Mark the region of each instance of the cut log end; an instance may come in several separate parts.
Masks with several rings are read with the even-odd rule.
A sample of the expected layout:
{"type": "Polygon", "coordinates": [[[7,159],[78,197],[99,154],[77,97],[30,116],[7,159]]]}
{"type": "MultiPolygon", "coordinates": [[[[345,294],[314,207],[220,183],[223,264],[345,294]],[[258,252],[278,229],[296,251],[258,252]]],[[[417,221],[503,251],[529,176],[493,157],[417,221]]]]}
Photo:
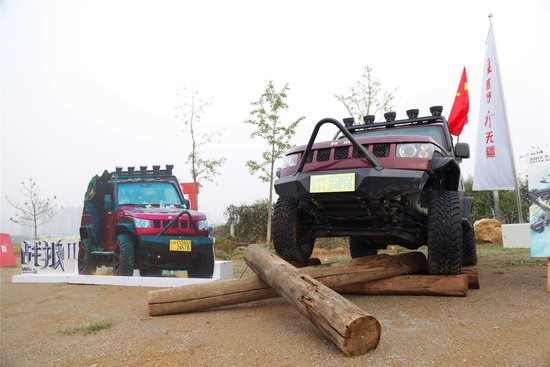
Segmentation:
{"type": "Polygon", "coordinates": [[[348,356],[357,356],[365,354],[378,346],[381,334],[381,326],[377,319],[370,315],[365,315],[353,321],[348,327],[344,336],[344,341],[341,350],[348,356]]]}

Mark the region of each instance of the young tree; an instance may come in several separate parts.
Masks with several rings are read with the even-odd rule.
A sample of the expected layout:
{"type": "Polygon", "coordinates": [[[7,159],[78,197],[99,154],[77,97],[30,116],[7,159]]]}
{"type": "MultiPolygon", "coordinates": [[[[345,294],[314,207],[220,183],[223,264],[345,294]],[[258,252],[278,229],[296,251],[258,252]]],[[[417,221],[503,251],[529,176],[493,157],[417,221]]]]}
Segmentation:
{"type": "Polygon", "coordinates": [[[336,99],[343,104],[351,116],[357,121],[361,121],[363,116],[370,115],[375,115],[379,112],[388,112],[394,110],[393,102],[396,96],[397,88],[386,91],[382,90],[379,79],[373,73],[373,67],[366,66],[359,80],[350,88],[348,94],[335,95],[336,99]]]}
{"type": "Polygon", "coordinates": [[[286,125],[281,121],[281,112],[289,107],[285,102],[289,88],[287,83],[279,92],[276,91],[273,81],[269,81],[267,88],[257,101],[251,103],[253,110],[249,113],[252,117],[243,122],[254,126],[256,130],[251,134],[251,138],[259,137],[265,141],[268,146],[268,150],[264,151],[260,161],[248,160],[246,164],[252,176],[257,174],[260,180],[269,183],[269,190],[267,210],[267,225],[266,242],[271,243],[271,230],[273,187],[275,164],[276,160],[282,158],[286,150],[290,148],[290,139],[294,136],[296,127],[305,117],[300,117],[290,124],[286,125]]]}
{"type": "Polygon", "coordinates": [[[22,205],[17,202],[10,200],[6,195],[6,199],[11,206],[16,210],[15,214],[15,218],[10,217],[10,221],[25,226],[34,228],[34,239],[38,241],[38,229],[41,225],[50,221],[62,208],[55,203],[56,197],[54,195],[52,199],[48,198],[42,198],[40,195],[40,189],[34,180],[30,178],[28,183],[22,182],[23,189],[22,192],[26,199],[22,205]]]}
{"type": "Polygon", "coordinates": [[[204,133],[200,123],[206,108],[211,105],[210,101],[200,97],[198,91],[184,88],[184,92],[176,94],[181,97],[181,103],[176,106],[177,114],[175,118],[184,124],[183,132],[188,134],[190,141],[190,150],[186,162],[190,168],[190,172],[195,188],[192,194],[194,200],[198,208],[197,186],[201,180],[213,182],[215,176],[219,174],[219,169],[227,158],[211,159],[207,159],[202,156],[201,149],[205,146],[221,136],[221,131],[208,132],[204,133]]]}

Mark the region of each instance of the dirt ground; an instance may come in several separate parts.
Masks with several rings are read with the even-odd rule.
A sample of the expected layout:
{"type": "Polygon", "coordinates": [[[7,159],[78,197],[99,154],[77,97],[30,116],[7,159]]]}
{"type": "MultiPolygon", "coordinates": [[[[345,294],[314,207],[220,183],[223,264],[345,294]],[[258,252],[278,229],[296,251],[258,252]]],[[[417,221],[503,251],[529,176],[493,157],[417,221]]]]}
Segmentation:
{"type": "Polygon", "coordinates": [[[377,318],[382,326],[382,337],[377,349],[363,356],[348,358],[307,320],[281,299],[276,299],[188,314],[154,317],[148,317],[146,293],[153,288],[56,284],[12,284],[11,277],[21,272],[19,267],[1,268],[1,366],[311,366],[550,366],[550,293],[546,292],[546,261],[533,261],[526,250],[500,250],[480,257],[478,266],[481,290],[470,290],[468,297],[460,298],[404,296],[346,296],[354,303],[377,318]],[[100,330],[92,331],[94,325],[100,330]]]}

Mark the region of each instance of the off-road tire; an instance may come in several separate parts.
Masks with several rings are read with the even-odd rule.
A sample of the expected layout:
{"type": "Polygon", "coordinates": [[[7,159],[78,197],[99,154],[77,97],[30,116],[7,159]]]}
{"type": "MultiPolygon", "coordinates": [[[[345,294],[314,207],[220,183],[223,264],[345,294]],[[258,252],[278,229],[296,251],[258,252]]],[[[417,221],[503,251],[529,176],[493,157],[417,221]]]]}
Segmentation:
{"type": "Polygon", "coordinates": [[[134,242],[131,236],[126,234],[119,234],[116,238],[114,249],[113,264],[113,274],[117,276],[132,276],[134,269],[134,242]]]}
{"type": "Polygon", "coordinates": [[[187,273],[189,278],[211,278],[213,274],[214,268],[214,252],[212,248],[211,250],[200,253],[194,261],[188,265],[187,273]]]}
{"type": "Polygon", "coordinates": [[[139,270],[141,278],[142,277],[158,277],[162,276],[162,269],[158,268],[140,268],[139,270]]]}
{"type": "Polygon", "coordinates": [[[309,216],[298,208],[298,202],[291,198],[279,197],[275,205],[273,216],[272,237],[274,247],[278,256],[288,261],[304,261],[310,258],[315,242],[315,237],[308,237],[308,226],[307,221],[310,220],[309,216]]]}
{"type": "Polygon", "coordinates": [[[429,196],[428,221],[428,269],[430,274],[446,275],[459,274],[461,270],[462,258],[462,234],[461,211],[458,192],[454,191],[432,191],[429,196]]]}
{"type": "Polygon", "coordinates": [[[78,268],[79,274],[86,275],[91,275],[95,273],[97,269],[97,265],[94,257],[92,253],[92,246],[90,240],[86,238],[80,241],[79,247],[78,258],[78,268]]]}
{"type": "Polygon", "coordinates": [[[463,237],[463,249],[462,266],[472,266],[477,264],[477,252],[475,238],[473,228],[469,222],[464,223],[464,221],[462,225],[463,237]]]}
{"type": "Polygon", "coordinates": [[[350,253],[352,259],[368,256],[377,255],[378,249],[372,246],[370,242],[364,239],[351,237],[349,241],[349,245],[350,253]]]}

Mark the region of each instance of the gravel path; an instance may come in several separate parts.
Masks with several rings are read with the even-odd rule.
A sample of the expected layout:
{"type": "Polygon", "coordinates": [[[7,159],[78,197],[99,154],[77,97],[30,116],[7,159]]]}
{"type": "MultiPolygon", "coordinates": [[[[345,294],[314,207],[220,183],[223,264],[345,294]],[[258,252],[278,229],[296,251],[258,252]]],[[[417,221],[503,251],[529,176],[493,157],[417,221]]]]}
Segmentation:
{"type": "MultiPolygon", "coordinates": [[[[19,268],[1,268],[1,366],[313,366],[550,366],[550,293],[546,293],[546,267],[518,265],[501,267],[502,259],[512,256],[504,253],[498,257],[482,257],[478,266],[481,290],[473,290],[464,298],[394,296],[348,296],[350,300],[378,319],[382,326],[382,337],[377,349],[363,356],[348,358],[311,324],[280,298],[196,313],[150,318],[147,313],[146,294],[152,288],[95,286],[56,284],[12,284],[11,277],[19,273],[19,268]],[[110,322],[112,327],[91,333],[81,329],[86,326],[110,322]]],[[[529,259],[527,252],[512,257],[529,259]]]]}

